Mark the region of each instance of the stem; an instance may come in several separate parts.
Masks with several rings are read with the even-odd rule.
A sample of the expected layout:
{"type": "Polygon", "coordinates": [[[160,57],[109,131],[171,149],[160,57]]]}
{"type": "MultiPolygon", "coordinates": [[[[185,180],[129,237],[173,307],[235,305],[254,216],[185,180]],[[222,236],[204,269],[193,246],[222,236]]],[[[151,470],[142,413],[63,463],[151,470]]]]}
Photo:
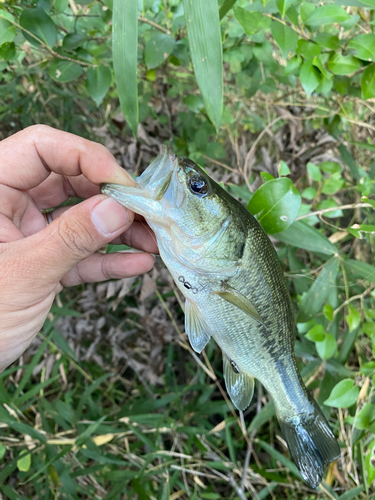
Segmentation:
{"type": "Polygon", "coordinates": [[[310,216],[317,215],[337,210],[341,209],[342,210],[357,208],[369,207],[370,208],[373,206],[368,203],[353,203],[355,204],[351,204],[328,208],[313,212],[299,216],[294,220],[299,220],[310,217],[310,216]]]}

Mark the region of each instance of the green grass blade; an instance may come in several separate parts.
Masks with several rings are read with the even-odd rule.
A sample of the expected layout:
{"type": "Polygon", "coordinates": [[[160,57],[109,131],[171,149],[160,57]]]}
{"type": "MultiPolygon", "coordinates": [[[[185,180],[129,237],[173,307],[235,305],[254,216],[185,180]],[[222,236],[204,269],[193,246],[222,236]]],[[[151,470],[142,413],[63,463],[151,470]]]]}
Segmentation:
{"type": "Polygon", "coordinates": [[[222,47],[219,14],[217,0],[206,0],[203,2],[199,0],[184,0],[184,8],[191,54],[196,78],[209,117],[218,131],[222,115],[223,101],[223,72],[222,47]]]}
{"type": "Polygon", "coordinates": [[[138,2],[134,0],[114,0],[113,5],[113,38],[112,42],[113,52],[113,60],[115,79],[121,108],[128,123],[135,137],[136,136],[138,123],[138,99],[137,76],[137,59],[138,27],[138,2]]]}

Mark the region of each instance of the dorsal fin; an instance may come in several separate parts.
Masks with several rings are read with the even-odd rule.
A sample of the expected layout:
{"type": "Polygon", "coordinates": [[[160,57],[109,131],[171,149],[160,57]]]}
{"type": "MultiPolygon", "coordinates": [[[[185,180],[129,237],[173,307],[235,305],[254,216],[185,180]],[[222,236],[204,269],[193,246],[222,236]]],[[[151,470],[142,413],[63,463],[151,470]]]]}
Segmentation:
{"type": "Polygon", "coordinates": [[[238,366],[223,353],[223,369],[226,388],[231,400],[237,409],[244,411],[249,405],[252,399],[254,390],[254,378],[244,373],[238,372],[238,366]]]}
{"type": "Polygon", "coordinates": [[[214,293],[235,306],[243,310],[244,312],[263,324],[263,321],[261,317],[255,307],[246,296],[245,296],[227,283],[223,283],[222,290],[213,292],[214,293]]]}
{"type": "Polygon", "coordinates": [[[206,322],[197,306],[187,299],[185,303],[185,329],[188,336],[191,345],[196,352],[201,353],[204,348],[210,340],[211,334],[206,322]]]}

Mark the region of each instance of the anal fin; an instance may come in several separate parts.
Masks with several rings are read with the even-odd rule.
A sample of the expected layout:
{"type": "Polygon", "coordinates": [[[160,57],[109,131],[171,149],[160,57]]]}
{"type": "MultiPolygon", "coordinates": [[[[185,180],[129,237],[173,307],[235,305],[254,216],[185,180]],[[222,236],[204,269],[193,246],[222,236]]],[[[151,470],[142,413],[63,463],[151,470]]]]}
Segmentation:
{"type": "Polygon", "coordinates": [[[187,299],[185,303],[185,329],[192,347],[196,352],[201,353],[204,348],[210,340],[211,334],[209,329],[199,309],[191,301],[187,299]]]}
{"type": "Polygon", "coordinates": [[[249,405],[252,399],[254,390],[254,378],[249,376],[245,373],[239,372],[237,366],[232,364],[230,359],[223,353],[223,369],[225,382],[227,391],[233,403],[238,410],[245,410],[249,405]]]}

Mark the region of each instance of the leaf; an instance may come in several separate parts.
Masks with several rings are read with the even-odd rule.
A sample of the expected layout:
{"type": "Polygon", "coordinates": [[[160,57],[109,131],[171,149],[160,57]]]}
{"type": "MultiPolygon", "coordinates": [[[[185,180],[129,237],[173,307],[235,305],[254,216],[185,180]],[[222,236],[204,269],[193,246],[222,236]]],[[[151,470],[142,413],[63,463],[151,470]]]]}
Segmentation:
{"type": "Polygon", "coordinates": [[[217,130],[219,129],[222,114],[223,104],[223,66],[221,32],[217,0],[206,0],[203,2],[197,2],[194,0],[183,0],[186,23],[189,41],[192,60],[197,81],[205,106],[208,115],[217,130]]]}
{"type": "Polygon", "coordinates": [[[236,18],[243,28],[245,32],[249,36],[253,34],[259,29],[264,26],[265,19],[269,19],[264,17],[260,12],[254,11],[248,11],[240,7],[237,7],[234,12],[236,18]]]}
{"type": "Polygon", "coordinates": [[[317,324],[311,328],[305,335],[305,339],[306,338],[311,341],[318,342],[323,341],[325,337],[326,333],[322,324],[317,324]]]}
{"type": "Polygon", "coordinates": [[[358,278],[371,281],[375,284],[375,267],[367,263],[359,261],[348,259],[350,260],[344,261],[345,268],[349,270],[358,278]]]}
{"type": "Polygon", "coordinates": [[[370,424],[374,422],[375,420],[375,405],[370,403],[368,403],[359,411],[355,420],[355,426],[357,429],[364,430],[368,428],[370,424]]]}
{"type": "Polygon", "coordinates": [[[345,56],[340,53],[336,53],[328,63],[328,67],[331,72],[336,75],[349,75],[361,68],[361,64],[359,60],[355,57],[351,56],[345,56]]]}
{"type": "Polygon", "coordinates": [[[279,165],[278,172],[279,170],[279,176],[286,176],[291,174],[290,170],[287,164],[283,161],[281,161],[279,165]]]}
{"type": "Polygon", "coordinates": [[[138,95],[137,76],[138,36],[138,3],[131,0],[113,0],[113,33],[112,38],[113,62],[115,78],[121,109],[135,137],[137,135],[138,121],[138,95]]]}
{"type": "Polygon", "coordinates": [[[6,61],[10,61],[15,59],[17,54],[15,44],[12,42],[6,42],[1,45],[0,50],[0,58],[4,59],[6,61]]]}
{"type": "Polygon", "coordinates": [[[109,68],[105,66],[99,66],[95,68],[89,68],[86,74],[87,80],[87,89],[90,95],[98,106],[99,106],[103,99],[106,95],[110,87],[112,79],[111,72],[109,68]]]}
{"type": "Polygon", "coordinates": [[[146,44],[145,49],[145,61],[148,69],[152,69],[162,64],[171,53],[172,53],[175,46],[175,38],[167,34],[162,33],[159,31],[155,30],[146,44]]]}
{"type": "Polygon", "coordinates": [[[344,179],[342,179],[340,174],[338,172],[337,174],[333,174],[329,179],[324,180],[324,182],[321,191],[323,194],[332,195],[338,192],[344,184],[345,183],[344,179]]]}
{"type": "Polygon", "coordinates": [[[345,379],[340,382],[333,388],[329,397],[324,403],[327,407],[328,406],[339,408],[348,408],[354,404],[355,404],[359,394],[359,388],[353,384],[355,382],[351,379],[345,379]]]}
{"type": "Polygon", "coordinates": [[[1,17],[2,13],[0,10],[0,45],[1,45],[6,42],[12,42],[16,34],[16,31],[14,27],[10,22],[5,19],[1,17]]]}
{"type": "Polygon", "coordinates": [[[332,334],[328,333],[326,333],[325,338],[321,341],[317,341],[315,344],[319,357],[324,360],[325,359],[329,359],[334,353],[336,349],[337,345],[337,344],[336,340],[332,334]]]}
{"type": "Polygon", "coordinates": [[[366,239],[366,235],[375,235],[375,226],[371,225],[356,225],[359,227],[355,227],[347,228],[348,231],[357,238],[362,239],[366,239]]]}
{"type": "Polygon", "coordinates": [[[360,371],[364,376],[372,375],[375,370],[375,361],[373,361],[365,363],[361,366],[360,371]]]}
{"type": "Polygon", "coordinates": [[[321,311],[323,305],[327,300],[333,287],[335,286],[339,267],[339,260],[337,257],[333,257],[327,262],[309,290],[303,297],[300,307],[301,310],[310,316],[314,316],[321,311]]]}
{"type": "Polygon", "coordinates": [[[356,51],[355,55],[358,59],[375,62],[375,35],[371,33],[366,34],[362,34],[355,37],[350,40],[348,44],[348,48],[355,49],[356,51]]]}
{"type": "Polygon", "coordinates": [[[375,97],[375,66],[373,65],[369,65],[364,71],[363,76],[362,74],[361,85],[362,95],[365,100],[375,97]]]}
{"type": "Polygon", "coordinates": [[[81,65],[68,61],[59,59],[55,59],[51,64],[49,68],[49,74],[52,79],[59,82],[69,82],[79,78],[83,72],[83,69],[81,65]]]}
{"type": "Polygon", "coordinates": [[[276,4],[282,19],[285,17],[286,12],[289,8],[294,2],[294,0],[276,0],[276,4]]]}
{"type": "Polygon", "coordinates": [[[341,7],[334,5],[325,5],[316,8],[308,17],[304,23],[312,27],[318,27],[325,24],[341,23],[346,21],[350,19],[349,14],[341,7]]]}
{"type": "Polygon", "coordinates": [[[230,9],[232,8],[236,1],[237,0],[224,0],[224,1],[220,8],[219,12],[219,16],[220,20],[222,20],[230,9]]]}
{"type": "Polygon", "coordinates": [[[317,191],[315,188],[309,187],[304,190],[301,195],[303,199],[304,198],[307,199],[312,200],[315,198],[317,191]]]}
{"type": "Polygon", "coordinates": [[[320,82],[321,78],[320,72],[317,69],[312,63],[312,59],[306,59],[302,65],[300,69],[300,78],[301,84],[307,96],[310,97],[313,91],[316,89],[320,82]]]}
{"type": "Polygon", "coordinates": [[[320,170],[319,167],[318,167],[312,163],[309,162],[307,165],[307,170],[308,174],[313,181],[317,181],[317,182],[321,181],[322,175],[320,170]]]}
{"type": "Polygon", "coordinates": [[[285,59],[288,57],[289,52],[294,52],[297,46],[298,42],[298,36],[296,32],[292,28],[277,21],[273,21],[271,25],[271,31],[274,38],[281,50],[285,59]]]}
{"type": "Polygon", "coordinates": [[[335,35],[333,35],[329,33],[324,32],[320,32],[315,36],[314,41],[318,44],[323,47],[334,51],[339,50],[341,46],[339,38],[335,35]]]}
{"type": "Polygon", "coordinates": [[[274,237],[278,240],[296,247],[304,249],[312,252],[316,252],[329,255],[333,255],[337,253],[337,249],[324,235],[314,228],[301,221],[295,221],[290,227],[281,233],[275,234],[274,237]]]}
{"type": "Polygon", "coordinates": [[[54,45],[57,39],[57,31],[56,26],[52,20],[42,8],[27,8],[29,9],[24,9],[19,18],[19,24],[35,36],[36,37],[31,36],[30,34],[23,30],[22,31],[23,35],[28,41],[34,45],[40,45],[40,41],[51,48],[54,45]]]}
{"type": "Polygon", "coordinates": [[[291,225],[298,213],[301,203],[301,198],[299,193],[289,178],[284,178],[275,179],[267,182],[256,191],[249,203],[248,208],[253,215],[257,215],[258,222],[262,225],[263,229],[269,234],[273,234],[284,230],[291,225]]]}
{"type": "Polygon", "coordinates": [[[0,444],[0,460],[2,460],[6,452],[6,448],[1,442],[0,444]]]}
{"type": "Polygon", "coordinates": [[[27,453],[22,456],[17,461],[17,467],[19,471],[25,472],[29,471],[29,470],[31,466],[31,453],[29,452],[25,452],[27,453]]]}

